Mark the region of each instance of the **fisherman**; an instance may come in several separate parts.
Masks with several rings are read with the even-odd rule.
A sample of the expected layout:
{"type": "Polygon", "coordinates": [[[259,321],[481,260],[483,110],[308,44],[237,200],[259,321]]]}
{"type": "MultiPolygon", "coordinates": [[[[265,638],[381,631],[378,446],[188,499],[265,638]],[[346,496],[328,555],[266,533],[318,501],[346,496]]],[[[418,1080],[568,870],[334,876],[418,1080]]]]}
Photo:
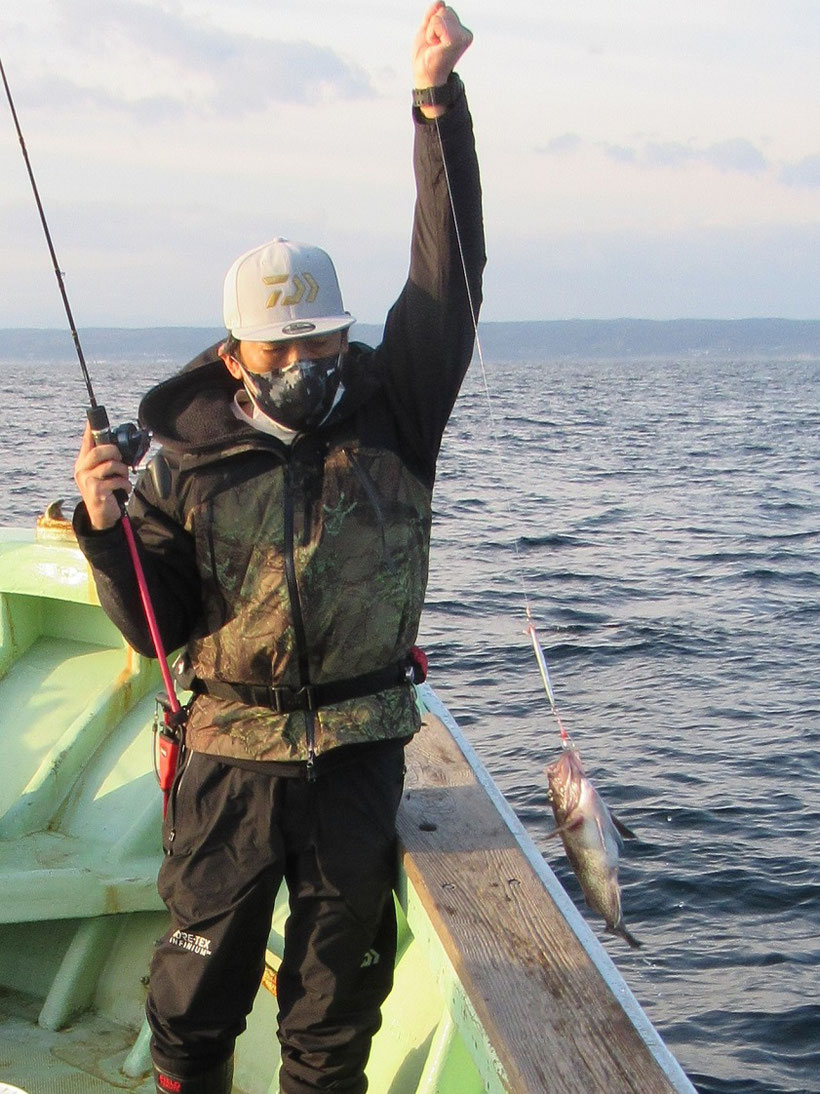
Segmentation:
{"type": "MultiPolygon", "coordinates": [[[[128,506],[162,638],[167,650],[182,648],[194,699],[185,729],[185,750],[163,825],[164,859],[158,882],[172,925],[154,952],[147,1003],[157,1091],[202,1094],[230,1092],[233,1050],[261,981],[274,900],[284,878],[291,906],[277,981],[281,1092],[366,1091],[364,1069],[392,978],[396,947],[394,904],[395,819],[403,784],[403,749],[420,724],[412,687],[414,645],[425,591],[436,458],[447,421],[472,353],[485,257],[478,169],[464,88],[453,68],[473,39],[452,9],[435,2],[426,12],[413,44],[416,205],[408,280],[386,320],[382,343],[375,349],[347,340],[350,324],[330,258],[316,247],[278,238],[237,258],[224,281],[224,315],[229,337],[146,395],[139,416],[161,444],[156,473],[139,477],[128,506]]],[[[140,602],[115,491],[130,491],[127,469],[114,445],[94,446],[87,429],[74,471],[82,497],[73,522],[107,612],[138,652],[154,653],[140,602]]]]}

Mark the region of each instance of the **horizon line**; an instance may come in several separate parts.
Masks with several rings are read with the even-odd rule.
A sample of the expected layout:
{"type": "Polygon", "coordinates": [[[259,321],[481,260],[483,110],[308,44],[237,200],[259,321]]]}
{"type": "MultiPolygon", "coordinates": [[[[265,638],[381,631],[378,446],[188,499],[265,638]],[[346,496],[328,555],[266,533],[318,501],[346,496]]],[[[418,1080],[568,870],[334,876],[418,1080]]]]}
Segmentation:
{"type": "MultiPolygon", "coordinates": [[[[497,319],[489,320],[479,319],[478,328],[507,325],[568,324],[591,323],[635,323],[658,324],[697,323],[733,324],[748,323],[820,324],[820,317],[751,316],[729,318],[704,316],[682,316],[661,319],[657,318],[629,316],[607,317],[583,317],[536,319],[497,319]]],[[[78,325],[77,331],[103,331],[192,330],[225,331],[224,325],[199,323],[179,323],[129,324],[116,323],[106,325],[98,324],[78,325]]],[[[0,326],[0,331],[11,332],[67,333],[70,337],[71,332],[67,326],[45,326],[23,325],[19,326],[0,326]]],[[[385,320],[377,322],[356,319],[354,326],[382,327],[385,320]]]]}

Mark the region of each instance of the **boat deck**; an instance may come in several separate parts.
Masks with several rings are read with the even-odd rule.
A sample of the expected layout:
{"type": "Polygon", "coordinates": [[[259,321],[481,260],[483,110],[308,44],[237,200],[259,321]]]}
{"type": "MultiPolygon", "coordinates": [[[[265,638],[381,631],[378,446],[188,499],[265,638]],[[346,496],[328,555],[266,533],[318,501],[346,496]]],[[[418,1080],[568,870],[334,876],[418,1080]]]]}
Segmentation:
{"type": "MultiPolygon", "coordinates": [[[[383,1030],[376,1037],[370,1069],[371,1089],[382,1094],[514,1092],[518,1094],[658,1094],[693,1090],[616,973],[610,979],[599,945],[570,904],[545,896],[543,872],[503,813],[465,745],[436,713],[428,713],[422,730],[408,750],[407,788],[398,819],[403,869],[398,895],[400,943],[395,992],[386,1005],[383,1030]]],[[[141,912],[7,924],[0,953],[15,987],[0,991],[0,1078],[34,1094],[92,1094],[124,1089],[149,1094],[147,1032],[134,1026],[135,995],[140,995],[153,940],[163,929],[164,913],[147,910],[141,912]],[[42,951],[32,966],[29,954],[38,946],[42,951]]],[[[236,1094],[274,1094],[275,972],[279,962],[286,904],[279,902],[269,944],[267,975],[237,1054],[236,1094]]],[[[85,859],[87,891],[103,888],[111,865],[102,861],[96,877],[85,859]]],[[[57,834],[38,833],[6,847],[32,840],[60,840],[57,834]]],[[[66,915],[65,901],[56,901],[54,910],[66,915]]],[[[58,891],[61,877],[45,872],[58,891]]]]}
{"type": "MultiPolygon", "coordinates": [[[[136,656],[101,613],[77,547],[35,545],[0,536],[0,714],[6,760],[0,785],[0,1080],[34,1094],[89,1094],[127,1090],[148,1094],[153,1088],[143,1010],[151,952],[168,921],[156,891],[161,805],[152,769],[150,733],[159,681],[156,665],[136,656]]],[[[427,686],[420,689],[425,724],[408,749],[407,787],[399,813],[401,864],[397,897],[399,944],[394,991],[385,1003],[382,1028],[375,1037],[368,1072],[373,1094],[662,1094],[695,1092],[598,942],[533,845],[442,704],[427,686]]],[[[288,902],[283,892],[274,913],[265,976],[237,1052],[235,1094],[276,1094],[276,979],[288,902]]]]}

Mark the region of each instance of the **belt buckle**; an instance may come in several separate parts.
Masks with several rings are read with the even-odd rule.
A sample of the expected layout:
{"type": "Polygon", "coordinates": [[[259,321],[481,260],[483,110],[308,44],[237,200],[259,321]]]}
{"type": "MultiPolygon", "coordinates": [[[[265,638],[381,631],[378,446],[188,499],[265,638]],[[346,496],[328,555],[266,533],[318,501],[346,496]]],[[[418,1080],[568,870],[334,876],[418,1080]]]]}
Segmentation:
{"type": "Polygon", "coordinates": [[[269,686],[268,691],[270,708],[277,714],[282,715],[290,713],[297,710],[316,711],[319,706],[315,685],[305,685],[297,689],[286,686],[269,686]]]}
{"type": "Polygon", "coordinates": [[[272,685],[268,687],[268,706],[277,714],[282,715],[288,712],[284,702],[284,688],[272,685]]]}

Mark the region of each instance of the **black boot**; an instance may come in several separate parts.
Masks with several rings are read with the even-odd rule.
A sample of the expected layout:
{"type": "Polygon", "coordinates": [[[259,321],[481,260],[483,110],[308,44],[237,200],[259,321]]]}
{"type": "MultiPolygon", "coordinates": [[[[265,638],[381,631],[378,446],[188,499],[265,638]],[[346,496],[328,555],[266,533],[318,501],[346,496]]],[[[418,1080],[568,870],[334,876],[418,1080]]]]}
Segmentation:
{"type": "Polygon", "coordinates": [[[233,1074],[233,1057],[208,1071],[195,1076],[183,1077],[166,1069],[153,1066],[157,1094],[231,1094],[233,1074]]]}

